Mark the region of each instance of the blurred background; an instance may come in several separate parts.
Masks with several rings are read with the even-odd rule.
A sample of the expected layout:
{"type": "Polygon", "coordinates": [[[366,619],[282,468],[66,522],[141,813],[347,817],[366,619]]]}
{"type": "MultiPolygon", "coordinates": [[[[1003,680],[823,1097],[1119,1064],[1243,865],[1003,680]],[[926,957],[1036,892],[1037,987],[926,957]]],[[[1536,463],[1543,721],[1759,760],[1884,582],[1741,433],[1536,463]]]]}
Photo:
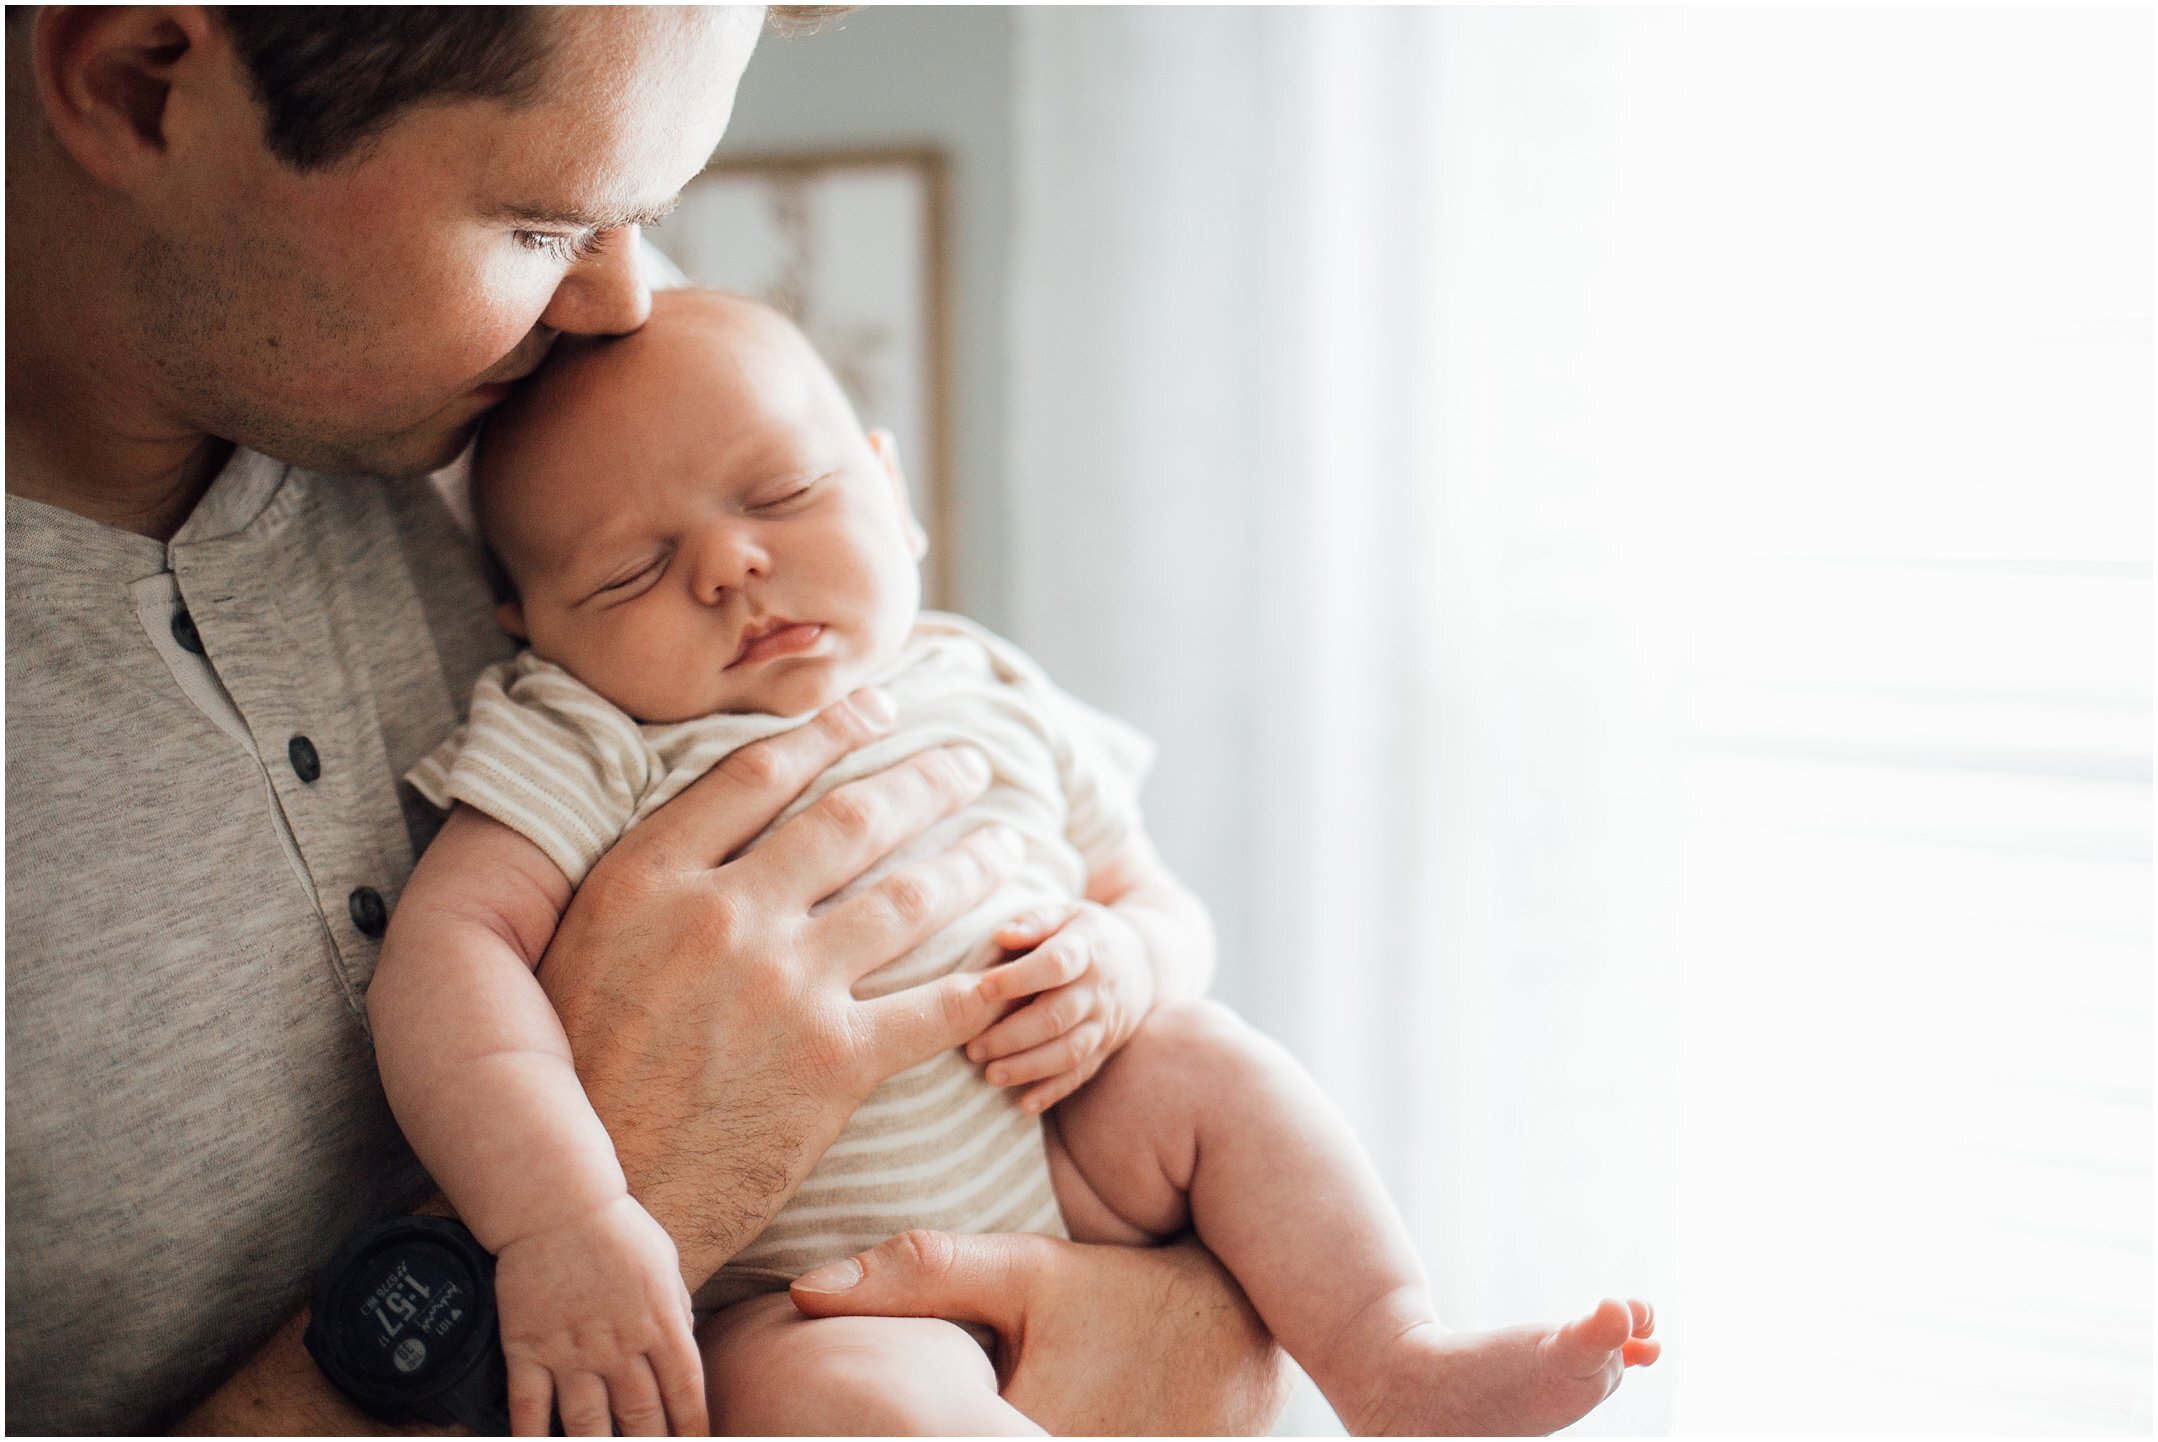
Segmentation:
{"type": "MultiPolygon", "coordinates": [[[[937,542],[935,598],[1018,640],[1069,689],[1147,729],[1161,749],[1146,801],[1162,851],[1212,903],[1223,944],[1218,993],[1301,1056],[1361,1133],[1411,1220],[1447,1320],[1469,1329],[1576,1314],[1607,1293],[1651,1297],[1666,1346],[1579,1433],[2147,1433],[2152,1429],[2151,1075],[2152,26],[2150,8],[866,9],[811,37],[764,40],[714,172],[653,238],[702,281],[787,292],[850,366],[868,420],[897,429],[937,542]]],[[[1306,1387],[1282,1430],[1338,1430],[1306,1387]]]]}

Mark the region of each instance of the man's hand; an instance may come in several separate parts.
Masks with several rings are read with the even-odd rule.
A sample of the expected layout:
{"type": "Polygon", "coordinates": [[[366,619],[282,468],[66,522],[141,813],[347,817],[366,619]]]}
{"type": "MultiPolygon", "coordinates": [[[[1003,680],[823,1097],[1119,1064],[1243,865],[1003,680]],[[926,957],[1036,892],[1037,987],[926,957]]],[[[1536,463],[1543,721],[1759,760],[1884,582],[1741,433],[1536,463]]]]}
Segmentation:
{"type": "Polygon", "coordinates": [[[1037,1115],[1078,1089],[1135,1033],[1155,1003],[1155,973],[1142,938],[1132,925],[1106,905],[1087,903],[1038,909],[1007,922],[994,936],[1000,947],[1025,953],[986,972],[980,985],[985,996],[1000,1004],[1025,995],[1034,997],[967,1045],[969,1060],[988,1063],[986,1078],[992,1086],[1007,1087],[1033,1083],[1020,1104],[1037,1115]]]}
{"type": "Polygon", "coordinates": [[[1268,1431],[1287,1399],[1289,1380],[1283,1358],[1234,1280],[1195,1240],[1154,1248],[1078,1244],[1034,1235],[963,1235],[918,1231],[892,1238],[858,1257],[817,1269],[795,1281],[792,1298],[806,1315],[932,1316],[986,1325],[997,1334],[996,1364],[1003,1397],[1054,1435],[1257,1435],[1268,1431]]]}
{"type": "Polygon", "coordinates": [[[988,766],[971,748],[941,747],[833,791],[744,856],[730,860],[830,763],[890,728],[889,702],[860,692],[797,729],[741,749],[627,835],[598,863],[570,904],[537,973],[562,1023],[586,1094],[612,1137],[631,1192],[676,1240],[684,1283],[693,1291],[775,1215],[864,1098],[884,1079],[975,1036],[996,1014],[972,975],[953,975],[867,1002],[853,999],[852,985],[982,900],[1019,859],[1018,839],[1002,827],[983,828],[933,860],[900,869],[841,905],[813,912],[880,858],[979,795],[988,785],[988,766]]]}

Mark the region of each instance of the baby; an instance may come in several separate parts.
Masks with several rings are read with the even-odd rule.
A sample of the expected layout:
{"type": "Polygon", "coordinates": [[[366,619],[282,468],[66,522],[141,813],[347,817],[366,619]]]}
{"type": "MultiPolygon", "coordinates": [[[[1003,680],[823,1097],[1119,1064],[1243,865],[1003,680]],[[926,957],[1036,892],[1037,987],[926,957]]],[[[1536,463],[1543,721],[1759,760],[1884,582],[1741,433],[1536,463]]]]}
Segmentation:
{"type": "Polygon", "coordinates": [[[388,1096],[416,1152],[481,1243],[493,1251],[516,1430],[544,1432],[551,1401],[572,1429],[665,1398],[674,1428],[723,1430],[855,1431],[804,1382],[829,1365],[876,1369],[887,1429],[946,1434],[1038,1431],[1004,1400],[983,1348],[958,1326],[924,1319],[801,1318],[784,1291],[792,1278],[909,1228],[1033,1232],[1144,1245],[1193,1227],[1353,1431],[1540,1434],[1574,1422],[1658,1350],[1646,1304],[1610,1300],[1569,1324],[1459,1335],[1439,1325],[1404,1226],[1344,1124],[1288,1055],[1201,996],[1213,963],[1210,922],[1146,840],[1135,799],[1150,747],[1136,733],[1063,694],[1018,650],[956,617],[919,612],[921,537],[888,435],[865,435],[832,376],[799,333],[773,312],[733,296],[670,291],[636,334],[563,351],[488,425],[474,490],[484,531],[514,593],[501,619],[530,649],[481,678],[466,723],[410,779],[450,816],[403,891],[374,984],[407,998],[378,1017],[374,1037],[388,1096]],[[576,885],[619,836],[734,749],[785,729],[861,687],[877,687],[897,709],[894,729],[824,773],[781,822],[837,786],[928,748],[964,741],[988,761],[990,788],[973,806],[903,847],[828,906],[987,822],[1009,827],[1022,857],[990,900],[856,987],[868,998],[954,971],[979,972],[984,995],[1015,1006],[966,1047],[891,1078],[870,1097],[783,1210],[698,1296],[700,1359],[672,1242],[635,1202],[532,974],[576,885]]]}

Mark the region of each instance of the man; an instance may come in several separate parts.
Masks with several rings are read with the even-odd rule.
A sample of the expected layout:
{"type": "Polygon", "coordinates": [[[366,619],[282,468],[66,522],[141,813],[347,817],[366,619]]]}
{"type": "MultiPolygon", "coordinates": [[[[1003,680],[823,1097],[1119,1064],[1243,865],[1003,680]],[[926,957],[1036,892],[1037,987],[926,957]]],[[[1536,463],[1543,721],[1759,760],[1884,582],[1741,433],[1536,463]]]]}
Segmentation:
{"type": "MultiPolygon", "coordinates": [[[[353,1228],[412,1206],[425,1187],[383,1104],[364,1030],[364,995],[389,907],[437,820],[396,778],[454,723],[475,672],[502,653],[476,557],[425,482],[560,334],[617,334],[643,323],[649,300],[633,261],[637,222],[665,210],[719,140],[762,19],[758,10],[241,10],[134,7],[8,12],[8,1428],[25,1431],[378,1431],[327,1384],[300,1343],[309,1279],[353,1228]]],[[[725,861],[823,767],[881,725],[866,696],[727,762],[613,851],[581,889],[539,971],[635,1193],[672,1235],[692,1289],[772,1216],[875,1082],[977,1031],[980,1004],[946,983],[856,1003],[850,983],[975,903],[1006,861],[979,836],[821,915],[813,906],[979,789],[962,756],[940,751],[833,794],[741,861],[725,861]]],[[[818,1309],[937,1314],[991,1325],[1011,1400],[1054,1430],[1201,1431],[1263,1427],[1280,1401],[1278,1358],[1233,1286],[1200,1250],[1080,1249],[1041,1238],[903,1237],[865,1256],[857,1284],[803,1300],[818,1309]]]]}

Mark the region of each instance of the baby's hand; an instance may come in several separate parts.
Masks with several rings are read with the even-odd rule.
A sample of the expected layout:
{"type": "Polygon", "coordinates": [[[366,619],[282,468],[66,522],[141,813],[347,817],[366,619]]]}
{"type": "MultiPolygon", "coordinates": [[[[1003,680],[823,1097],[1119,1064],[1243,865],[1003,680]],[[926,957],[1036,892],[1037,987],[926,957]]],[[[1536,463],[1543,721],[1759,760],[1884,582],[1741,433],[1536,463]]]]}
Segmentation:
{"type": "Polygon", "coordinates": [[[981,994],[997,1002],[1032,994],[1035,999],[985,1030],[966,1048],[970,1060],[989,1063],[986,1077],[993,1086],[1013,1086],[1038,1081],[1021,1099],[1025,1110],[1038,1114],[1082,1086],[1135,1031],[1153,1006],[1155,986],[1153,968],[1137,931],[1107,907],[1089,901],[1068,908],[1048,907],[1021,915],[999,929],[995,940],[1008,950],[1026,953],[985,973],[981,994]]]}
{"type": "Polygon", "coordinates": [[[507,1370],[512,1431],[518,1435],[546,1436],[553,1402],[569,1435],[667,1435],[705,1435],[708,1430],[701,1361],[694,1339],[690,1298],[681,1281],[677,1252],[667,1233],[627,1194],[571,1222],[509,1243],[497,1256],[496,1291],[507,1370]]]}

